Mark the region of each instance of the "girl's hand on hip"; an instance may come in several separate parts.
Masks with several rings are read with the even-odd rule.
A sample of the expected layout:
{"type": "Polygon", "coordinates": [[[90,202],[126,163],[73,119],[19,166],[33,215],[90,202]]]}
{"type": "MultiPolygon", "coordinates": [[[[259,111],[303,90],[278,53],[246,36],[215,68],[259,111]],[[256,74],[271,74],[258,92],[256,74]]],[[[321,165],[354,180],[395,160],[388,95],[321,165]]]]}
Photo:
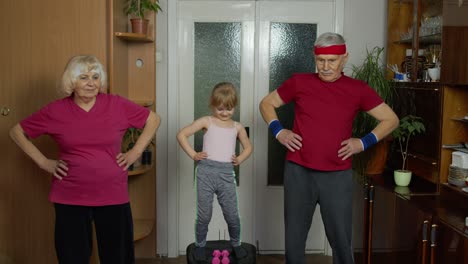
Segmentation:
{"type": "Polygon", "coordinates": [[[201,160],[206,159],[208,155],[207,154],[206,152],[198,152],[191,158],[196,161],[197,161],[201,160]]]}
{"type": "Polygon", "coordinates": [[[277,140],[283,145],[288,148],[289,151],[294,152],[301,149],[302,145],[302,137],[299,135],[294,133],[290,130],[286,129],[282,129],[277,136],[277,140]]]}
{"type": "Polygon", "coordinates": [[[45,164],[42,168],[43,169],[48,172],[50,173],[56,178],[60,180],[62,180],[64,176],[67,176],[68,166],[67,168],[67,163],[62,160],[56,160],[48,159],[45,164]]]}
{"type": "Polygon", "coordinates": [[[231,160],[232,164],[236,166],[240,165],[241,162],[239,161],[238,157],[234,154],[233,156],[232,154],[231,160]]]}

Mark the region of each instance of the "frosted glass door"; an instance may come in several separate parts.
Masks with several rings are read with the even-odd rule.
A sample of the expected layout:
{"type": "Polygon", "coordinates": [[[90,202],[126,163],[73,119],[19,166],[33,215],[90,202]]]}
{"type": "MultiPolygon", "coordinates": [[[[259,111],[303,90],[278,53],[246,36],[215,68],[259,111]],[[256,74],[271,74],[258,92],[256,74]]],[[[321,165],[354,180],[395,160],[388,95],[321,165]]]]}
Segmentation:
{"type": "MultiPolygon", "coordinates": [[[[258,81],[256,86],[257,92],[257,105],[263,97],[273,90],[277,89],[280,84],[296,72],[315,72],[315,67],[313,53],[313,44],[318,35],[325,32],[334,31],[335,23],[334,1],[325,2],[277,2],[263,1],[257,3],[257,26],[256,31],[258,35],[258,69],[256,77],[258,81]]],[[[258,112],[258,121],[256,125],[255,162],[256,192],[256,213],[255,222],[256,237],[261,251],[268,253],[284,253],[284,217],[283,200],[284,194],[283,185],[283,170],[286,150],[273,138],[258,112]]],[[[317,207],[309,233],[306,248],[307,252],[325,253],[327,242],[318,205],[317,207]]],[[[293,127],[294,105],[290,104],[278,109],[279,118],[285,127],[293,127]]]]}
{"type": "MultiPolygon", "coordinates": [[[[254,27],[255,3],[250,1],[234,2],[188,2],[180,2],[179,33],[179,72],[178,85],[179,99],[178,103],[179,117],[177,121],[180,128],[189,124],[195,119],[211,114],[208,104],[211,91],[215,84],[224,81],[232,82],[238,88],[239,104],[232,119],[240,122],[247,127],[252,127],[253,103],[254,27]]],[[[184,254],[187,246],[194,241],[194,224],[196,213],[196,193],[194,187],[194,162],[179,148],[178,159],[179,197],[179,253],[184,254]]],[[[238,197],[241,219],[242,241],[253,243],[254,238],[252,205],[254,180],[251,158],[235,169],[238,179],[238,197]]],[[[213,213],[208,232],[208,240],[229,239],[228,229],[219,206],[215,197],[213,208],[213,213]]],[[[202,131],[190,139],[196,150],[200,151],[202,147],[202,131]]]]}

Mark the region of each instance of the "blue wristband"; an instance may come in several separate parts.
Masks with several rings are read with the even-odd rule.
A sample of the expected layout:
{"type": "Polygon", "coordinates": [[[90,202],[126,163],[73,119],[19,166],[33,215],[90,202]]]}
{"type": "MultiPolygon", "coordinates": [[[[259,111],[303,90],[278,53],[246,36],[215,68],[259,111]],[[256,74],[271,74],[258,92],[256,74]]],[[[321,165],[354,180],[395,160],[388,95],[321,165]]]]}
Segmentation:
{"type": "Polygon", "coordinates": [[[279,132],[284,129],[280,122],[278,122],[280,121],[276,119],[272,121],[271,121],[269,125],[270,131],[271,129],[272,133],[275,137],[276,138],[279,132]]]}
{"type": "Polygon", "coordinates": [[[363,150],[365,150],[372,146],[372,145],[376,144],[378,140],[375,134],[371,132],[365,136],[360,139],[362,143],[363,147],[363,150]]]}

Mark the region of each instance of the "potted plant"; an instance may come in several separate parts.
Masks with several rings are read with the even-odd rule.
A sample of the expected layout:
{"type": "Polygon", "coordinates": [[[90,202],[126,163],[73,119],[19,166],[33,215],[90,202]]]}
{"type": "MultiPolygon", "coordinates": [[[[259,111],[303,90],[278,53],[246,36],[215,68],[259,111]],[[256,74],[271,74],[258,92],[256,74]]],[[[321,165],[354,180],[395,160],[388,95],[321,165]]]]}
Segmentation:
{"type": "Polygon", "coordinates": [[[394,171],[394,179],[397,186],[408,186],[410,182],[412,174],[411,171],[407,170],[407,165],[408,149],[410,138],[415,135],[425,133],[425,127],[422,118],[412,115],[407,115],[401,119],[398,127],[392,133],[393,138],[398,141],[402,157],[402,165],[401,169],[394,171]]]}
{"type": "Polygon", "coordinates": [[[132,26],[132,32],[146,35],[148,26],[149,20],[144,17],[147,13],[152,11],[156,13],[161,9],[159,4],[159,0],[127,0],[124,8],[124,12],[126,15],[130,15],[133,17],[130,19],[132,26]]]}
{"type": "MultiPolygon", "coordinates": [[[[133,128],[133,127],[127,129],[123,137],[122,146],[122,152],[126,152],[130,150],[135,144],[139,136],[141,135],[142,131],[141,129],[133,128]]],[[[141,163],[140,159],[137,159],[131,166],[130,164],[129,170],[133,170],[136,167],[140,167],[141,163]]]]}
{"type": "MultiPolygon", "coordinates": [[[[391,85],[390,81],[386,79],[385,74],[386,68],[381,58],[383,54],[384,48],[377,46],[370,50],[366,50],[367,54],[362,64],[358,66],[354,65],[352,67],[352,77],[365,82],[379,94],[386,104],[392,107],[395,93],[394,89],[391,85]]],[[[354,168],[362,175],[378,175],[383,172],[387,158],[389,146],[389,142],[388,138],[385,138],[372,147],[367,151],[360,153],[353,159],[354,163],[354,168]]],[[[360,112],[356,117],[353,124],[353,137],[360,138],[364,136],[374,129],[377,126],[378,122],[375,118],[364,112],[360,112]]]]}
{"type": "MultiPolygon", "coordinates": [[[[132,127],[127,129],[123,137],[122,144],[121,146],[122,152],[126,152],[130,150],[135,144],[142,132],[144,130],[135,128],[132,127]]],[[[136,161],[129,167],[129,170],[133,170],[133,169],[142,165],[150,165],[152,162],[152,154],[151,147],[149,146],[154,146],[155,145],[154,138],[149,144],[149,145],[143,152],[141,157],[136,161]]]]}

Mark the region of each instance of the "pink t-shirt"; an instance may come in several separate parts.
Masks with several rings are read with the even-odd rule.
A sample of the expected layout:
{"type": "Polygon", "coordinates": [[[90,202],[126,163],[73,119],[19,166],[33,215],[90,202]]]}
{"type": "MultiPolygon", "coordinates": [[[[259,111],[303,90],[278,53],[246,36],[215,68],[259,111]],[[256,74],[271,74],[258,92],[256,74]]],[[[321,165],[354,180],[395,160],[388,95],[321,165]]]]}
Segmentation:
{"type": "Polygon", "coordinates": [[[119,167],[115,159],[121,148],[122,137],[128,127],[142,128],[146,122],[149,114],[149,110],[117,95],[99,93],[96,99],[95,105],[87,113],[74,102],[72,97],[68,97],[52,102],[31,115],[20,122],[21,127],[30,138],[35,138],[44,134],[51,136],[59,145],[59,158],[68,164],[68,175],[60,181],[53,176],[49,197],[50,202],[73,205],[94,206],[121,204],[129,201],[127,182],[128,178],[128,172],[119,167]]]}
{"type": "Polygon", "coordinates": [[[209,116],[210,124],[207,130],[204,135],[203,140],[203,152],[206,152],[208,156],[207,158],[211,160],[222,162],[231,162],[232,155],[235,155],[235,151],[237,135],[236,121],[232,127],[220,127],[213,123],[211,118],[209,116]]]}
{"type": "Polygon", "coordinates": [[[308,168],[325,171],[333,171],[350,169],[352,165],[352,159],[342,160],[337,156],[342,141],[351,137],[353,120],[359,111],[369,111],[384,102],[375,91],[364,82],[350,78],[344,75],[334,82],[326,82],[321,80],[316,73],[306,73],[302,74],[295,74],[276,90],[284,103],[295,102],[295,114],[293,132],[302,137],[302,148],[298,151],[287,153],[287,159],[308,168]]]}

